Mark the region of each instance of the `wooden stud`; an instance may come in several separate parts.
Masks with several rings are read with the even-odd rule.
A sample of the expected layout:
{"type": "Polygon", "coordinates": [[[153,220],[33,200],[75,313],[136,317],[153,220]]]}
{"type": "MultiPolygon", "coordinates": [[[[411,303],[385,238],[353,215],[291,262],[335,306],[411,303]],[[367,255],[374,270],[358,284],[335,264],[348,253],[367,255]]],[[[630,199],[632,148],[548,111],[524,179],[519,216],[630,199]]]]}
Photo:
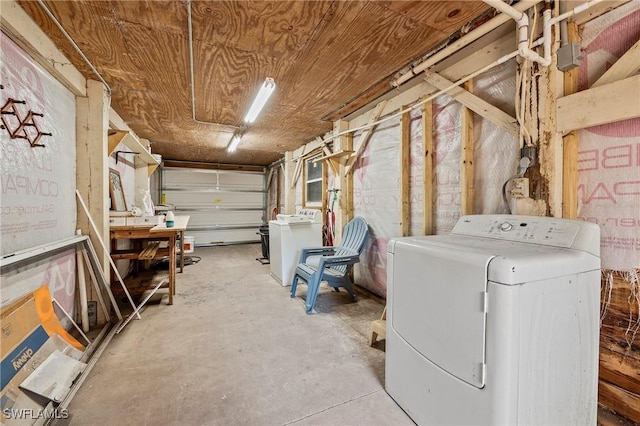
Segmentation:
{"type": "MultiPolygon", "coordinates": [[[[563,173],[562,218],[574,219],[577,217],[578,197],[577,191],[578,183],[578,174],[577,170],[578,158],[578,135],[575,130],[563,136],[563,173]]],[[[578,92],[578,76],[579,68],[576,67],[564,73],[564,96],[578,92]]],[[[578,27],[574,22],[569,22],[567,26],[569,42],[578,42],[578,27]]]]}
{"type": "Polygon", "coordinates": [[[296,198],[295,187],[288,184],[293,178],[294,171],[294,167],[293,152],[289,151],[285,153],[285,172],[283,178],[283,183],[285,191],[284,196],[284,214],[291,214],[295,213],[295,208],[296,198]]]}
{"type": "MultiPolygon", "coordinates": [[[[344,184],[342,187],[343,194],[345,207],[345,219],[348,223],[350,221],[354,218],[354,210],[353,187],[353,173],[346,173],[342,169],[342,175],[344,179],[344,184]]],[[[351,149],[353,146],[353,134],[348,134],[344,146],[345,149],[351,149]]]]}
{"type": "MultiPolygon", "coordinates": [[[[517,137],[519,134],[519,128],[516,118],[512,117],[498,108],[492,105],[468,91],[460,87],[455,87],[445,92],[469,109],[500,127],[504,130],[517,137]]],[[[425,77],[425,81],[440,90],[445,89],[454,83],[436,73],[432,73],[425,77]]]]}
{"type": "MultiPolygon", "coordinates": [[[[474,123],[472,110],[464,106],[461,111],[462,117],[461,122],[462,126],[461,143],[462,141],[460,178],[461,182],[461,214],[466,215],[473,214],[474,210],[474,196],[475,192],[474,181],[474,123]]],[[[473,81],[471,80],[464,83],[465,89],[470,93],[473,89],[473,81]]]]}
{"type": "MultiPolygon", "coordinates": [[[[326,221],[328,204],[327,196],[328,192],[328,168],[323,165],[322,170],[322,204],[321,208],[322,218],[323,225],[327,225],[326,221]]],[[[329,161],[324,162],[329,164],[329,161]]]]}
{"type": "Polygon", "coordinates": [[[410,112],[404,112],[401,117],[401,130],[400,153],[400,164],[401,178],[400,183],[401,195],[401,235],[406,236],[410,235],[410,162],[411,119],[410,112]]]}
{"type": "Polygon", "coordinates": [[[433,172],[434,168],[433,159],[434,146],[433,131],[433,104],[431,100],[422,105],[423,148],[424,152],[423,179],[423,235],[431,235],[433,232],[433,172]]]}
{"type": "MultiPolygon", "coordinates": [[[[370,138],[373,133],[373,127],[369,127],[364,130],[361,136],[359,145],[355,152],[346,164],[345,173],[350,173],[353,169],[356,162],[366,147],[370,138]]],[[[368,124],[372,124],[379,119],[387,103],[387,99],[379,102],[373,110],[368,121],[368,124]]]]}

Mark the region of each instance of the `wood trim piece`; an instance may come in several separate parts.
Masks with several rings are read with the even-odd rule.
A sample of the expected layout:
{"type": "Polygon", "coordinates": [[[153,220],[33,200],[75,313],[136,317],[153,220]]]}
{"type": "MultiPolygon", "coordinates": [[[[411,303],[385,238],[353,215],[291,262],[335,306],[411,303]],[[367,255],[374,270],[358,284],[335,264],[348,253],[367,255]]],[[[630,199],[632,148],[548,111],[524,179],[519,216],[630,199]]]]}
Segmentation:
{"type": "MultiPolygon", "coordinates": [[[[461,179],[461,214],[466,215],[473,214],[474,210],[474,197],[475,193],[474,180],[474,122],[472,110],[467,107],[463,107],[461,113],[461,121],[462,129],[461,140],[462,144],[461,155],[461,179]]],[[[473,90],[473,79],[464,84],[464,87],[470,94],[473,90]]]]}
{"type": "Polygon", "coordinates": [[[404,112],[401,117],[401,129],[400,152],[400,165],[401,177],[400,184],[401,216],[400,220],[401,226],[401,236],[406,236],[410,235],[410,161],[411,121],[410,112],[404,112]]]}
{"type": "Polygon", "coordinates": [[[590,88],[593,88],[627,78],[634,74],[640,67],[640,39],[602,75],[596,82],[592,84],[590,88]]]}
{"type": "MultiPolygon", "coordinates": [[[[464,89],[460,87],[455,87],[445,92],[450,96],[454,98],[466,107],[513,135],[519,137],[519,127],[515,118],[464,89]]],[[[425,76],[425,81],[440,90],[442,90],[452,85],[453,82],[436,73],[433,73],[425,76]]]]}
{"type": "Polygon", "coordinates": [[[431,235],[433,232],[433,172],[434,168],[433,159],[434,146],[433,131],[433,104],[431,100],[422,105],[423,152],[424,150],[423,179],[423,235],[431,235]]]}
{"type": "Polygon", "coordinates": [[[557,119],[557,131],[561,132],[579,129],[640,117],[640,74],[625,79],[586,90],[557,99],[556,109],[557,119]]]}
{"type": "MultiPolygon", "coordinates": [[[[346,165],[345,169],[345,173],[348,174],[352,171],[355,164],[358,159],[366,147],[371,136],[372,136],[374,128],[373,127],[369,127],[363,131],[360,139],[360,143],[354,154],[350,158],[346,165]]],[[[378,120],[382,113],[387,103],[387,99],[379,102],[373,110],[368,121],[368,124],[371,124],[378,120]]]]}
{"type": "MultiPolygon", "coordinates": [[[[578,135],[576,131],[572,131],[563,137],[563,175],[562,218],[577,219],[578,195],[577,189],[578,185],[578,135]]],[[[579,68],[577,67],[564,73],[564,95],[566,96],[578,92],[578,76],[579,68]]],[[[569,21],[567,28],[569,42],[578,42],[578,25],[569,21]]]]}

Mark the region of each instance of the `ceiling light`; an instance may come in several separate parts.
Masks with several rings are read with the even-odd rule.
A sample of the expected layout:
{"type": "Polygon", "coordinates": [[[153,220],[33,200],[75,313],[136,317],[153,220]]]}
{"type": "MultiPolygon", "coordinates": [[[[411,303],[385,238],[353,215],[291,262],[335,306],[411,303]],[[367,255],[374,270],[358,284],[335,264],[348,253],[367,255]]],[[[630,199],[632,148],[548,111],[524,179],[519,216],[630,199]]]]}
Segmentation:
{"type": "Polygon", "coordinates": [[[241,140],[241,135],[239,134],[234,134],[234,135],[228,145],[227,150],[230,154],[231,153],[235,152],[241,140]]]}
{"type": "Polygon", "coordinates": [[[275,88],[275,82],[273,78],[267,77],[265,81],[252,104],[244,120],[245,123],[250,123],[254,122],[260,112],[266,103],[275,88]]]}

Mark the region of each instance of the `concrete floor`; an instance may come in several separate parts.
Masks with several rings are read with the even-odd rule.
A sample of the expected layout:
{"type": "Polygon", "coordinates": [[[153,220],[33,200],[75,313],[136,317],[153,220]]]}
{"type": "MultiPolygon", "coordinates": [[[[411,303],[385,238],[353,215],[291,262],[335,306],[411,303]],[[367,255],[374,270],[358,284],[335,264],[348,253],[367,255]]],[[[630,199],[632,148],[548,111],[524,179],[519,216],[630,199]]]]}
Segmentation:
{"type": "Polygon", "coordinates": [[[410,419],[384,391],[384,342],[378,343],[374,349],[368,346],[370,321],[381,316],[383,306],[360,292],[354,304],[343,290],[338,294],[323,286],[316,305],[317,314],[305,315],[304,304],[307,287],[300,284],[296,299],[289,298],[289,287],[283,287],[269,276],[269,265],[262,265],[254,259],[261,256],[259,244],[223,247],[197,248],[194,254],[203,258],[199,263],[185,267],[184,274],[178,274],[176,295],[173,307],[163,304],[151,305],[142,313],[142,320],[134,320],[112,340],[69,406],[70,419],[57,423],[65,425],[292,425],[414,425],[410,419]]]}

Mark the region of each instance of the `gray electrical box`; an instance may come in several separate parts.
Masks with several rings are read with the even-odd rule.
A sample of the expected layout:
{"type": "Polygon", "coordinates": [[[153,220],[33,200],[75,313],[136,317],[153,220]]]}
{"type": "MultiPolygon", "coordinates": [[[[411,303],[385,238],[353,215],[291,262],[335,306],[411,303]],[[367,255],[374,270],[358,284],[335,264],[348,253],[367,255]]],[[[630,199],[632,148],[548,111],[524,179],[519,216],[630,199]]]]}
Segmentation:
{"type": "Polygon", "coordinates": [[[574,43],[568,43],[561,47],[557,52],[557,67],[559,70],[564,72],[569,70],[578,66],[583,58],[583,55],[578,44],[574,43]]]}

